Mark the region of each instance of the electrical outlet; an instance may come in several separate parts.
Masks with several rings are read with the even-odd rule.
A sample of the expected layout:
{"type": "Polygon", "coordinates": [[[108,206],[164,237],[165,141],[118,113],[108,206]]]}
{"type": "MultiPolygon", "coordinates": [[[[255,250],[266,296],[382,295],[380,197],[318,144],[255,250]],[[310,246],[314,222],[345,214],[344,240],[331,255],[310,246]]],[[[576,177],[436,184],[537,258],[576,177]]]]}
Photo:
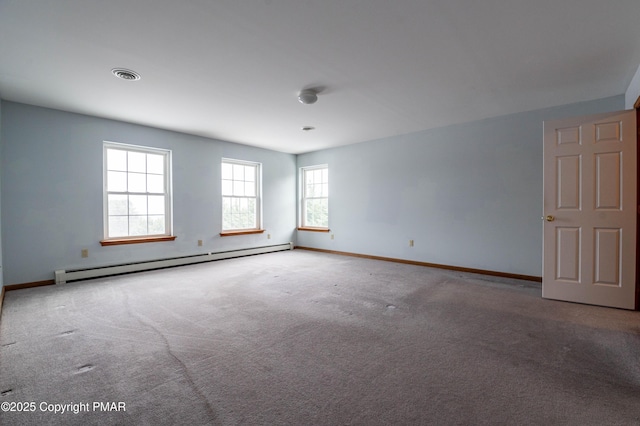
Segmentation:
{"type": "Polygon", "coordinates": [[[198,246],[203,246],[203,240],[198,240],[198,246]]]}
{"type": "Polygon", "coordinates": [[[267,234],[267,238],[270,239],[271,239],[271,234],[267,234]]]}
{"type": "Polygon", "coordinates": [[[409,240],[409,247],[414,247],[414,240],[409,240]]]}
{"type": "Polygon", "coordinates": [[[334,234],[331,234],[331,240],[334,240],[334,234]]]}
{"type": "Polygon", "coordinates": [[[89,254],[88,253],[88,249],[82,249],[81,252],[81,257],[83,258],[87,258],[89,254]]]}

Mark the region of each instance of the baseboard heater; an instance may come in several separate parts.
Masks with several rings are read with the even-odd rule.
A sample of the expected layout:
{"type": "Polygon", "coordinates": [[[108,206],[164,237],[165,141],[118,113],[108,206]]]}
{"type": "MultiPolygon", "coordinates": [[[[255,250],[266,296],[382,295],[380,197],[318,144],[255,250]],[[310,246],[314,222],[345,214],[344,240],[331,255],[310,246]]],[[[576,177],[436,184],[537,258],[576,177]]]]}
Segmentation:
{"type": "Polygon", "coordinates": [[[220,252],[212,252],[194,255],[154,260],[81,269],[65,270],[55,270],[55,284],[64,284],[68,282],[101,277],[173,267],[206,262],[247,256],[288,250],[292,250],[294,246],[291,241],[290,243],[252,248],[242,249],[220,252]]]}

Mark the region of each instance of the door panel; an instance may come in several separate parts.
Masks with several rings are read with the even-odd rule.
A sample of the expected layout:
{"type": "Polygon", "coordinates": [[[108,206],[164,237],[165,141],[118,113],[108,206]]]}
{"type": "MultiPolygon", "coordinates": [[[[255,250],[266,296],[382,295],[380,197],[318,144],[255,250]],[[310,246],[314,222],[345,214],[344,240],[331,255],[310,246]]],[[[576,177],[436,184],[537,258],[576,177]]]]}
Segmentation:
{"type": "Polygon", "coordinates": [[[598,210],[621,210],[621,183],[622,161],[621,152],[611,152],[607,153],[596,154],[595,158],[596,162],[595,180],[596,202],[595,208],[598,210]]]}
{"type": "Polygon", "coordinates": [[[637,181],[636,114],[635,110],[544,122],[544,211],[543,252],[543,297],[553,299],[631,309],[635,308],[636,276],[636,231],[637,181]]]}
{"type": "Polygon", "coordinates": [[[620,271],[622,267],[620,252],[621,233],[621,229],[595,229],[595,250],[594,257],[595,273],[594,284],[605,285],[620,286],[620,271]]]}
{"type": "Polygon", "coordinates": [[[580,233],[580,228],[557,227],[556,230],[556,245],[557,257],[556,280],[560,281],[577,283],[580,282],[580,262],[581,258],[580,253],[581,242],[580,233]]]}
{"type": "Polygon", "coordinates": [[[566,156],[557,158],[557,183],[558,199],[557,208],[563,210],[576,210],[580,208],[581,194],[580,182],[581,164],[581,156],[566,156]]]}

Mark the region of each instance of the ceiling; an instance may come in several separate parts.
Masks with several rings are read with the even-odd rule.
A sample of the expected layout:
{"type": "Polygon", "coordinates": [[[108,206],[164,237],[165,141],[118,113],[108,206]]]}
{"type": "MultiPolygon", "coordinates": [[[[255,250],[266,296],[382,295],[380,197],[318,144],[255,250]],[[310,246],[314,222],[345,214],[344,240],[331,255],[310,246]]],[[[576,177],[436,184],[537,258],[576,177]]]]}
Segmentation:
{"type": "Polygon", "coordinates": [[[640,39],[637,22],[640,17],[640,0],[485,0],[241,0],[0,0],[0,95],[2,99],[119,120],[292,153],[301,153],[511,113],[623,94],[640,63],[640,39]],[[321,88],[317,103],[305,106],[297,101],[297,93],[304,88],[321,88]],[[143,77],[137,82],[119,80],[110,73],[114,67],[130,68],[143,77]],[[302,126],[314,126],[316,130],[304,132],[302,126]]]}

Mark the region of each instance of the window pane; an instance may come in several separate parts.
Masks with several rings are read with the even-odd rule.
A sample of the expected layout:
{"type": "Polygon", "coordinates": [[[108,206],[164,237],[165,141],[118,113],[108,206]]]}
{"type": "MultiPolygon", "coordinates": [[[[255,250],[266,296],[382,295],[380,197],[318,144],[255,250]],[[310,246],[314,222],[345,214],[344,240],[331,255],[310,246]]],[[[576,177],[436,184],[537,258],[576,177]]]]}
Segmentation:
{"type": "Polygon", "coordinates": [[[224,196],[223,201],[223,229],[234,229],[232,225],[232,199],[224,196]]]}
{"type": "Polygon", "coordinates": [[[129,236],[135,236],[148,235],[147,222],[147,216],[129,216],[129,236]]]}
{"type": "Polygon", "coordinates": [[[223,197],[223,229],[227,230],[244,229],[254,229],[258,227],[257,220],[257,200],[254,198],[243,198],[223,197]]]}
{"type": "Polygon", "coordinates": [[[164,176],[160,175],[147,175],[147,192],[154,193],[164,193],[164,176]]]}
{"type": "Polygon", "coordinates": [[[255,166],[245,166],[245,181],[251,182],[255,182],[255,178],[256,168],[255,166]]]}
{"type": "Polygon", "coordinates": [[[146,175],[142,173],[128,173],[128,192],[146,192],[146,175]]]}
{"type": "Polygon", "coordinates": [[[165,226],[164,215],[153,215],[148,217],[148,234],[165,234],[165,226]]]}
{"type": "Polygon", "coordinates": [[[147,196],[143,195],[129,195],[129,215],[147,215],[147,196]]]}
{"type": "Polygon", "coordinates": [[[322,197],[322,184],[314,184],[312,188],[311,198],[312,197],[322,197]]]}
{"type": "Polygon", "coordinates": [[[130,150],[126,148],[112,147],[109,143],[105,143],[105,162],[107,170],[106,182],[107,200],[105,208],[105,213],[107,220],[106,238],[131,237],[170,234],[170,211],[168,204],[170,171],[167,167],[170,153],[154,150],[134,147],[130,150]]]}
{"type": "Polygon", "coordinates": [[[126,151],[119,150],[113,149],[107,149],[107,170],[126,171],[127,169],[127,155],[126,151]]]}
{"type": "Polygon", "coordinates": [[[257,200],[252,198],[247,200],[246,221],[245,228],[258,228],[257,219],[257,200]]]}
{"type": "Polygon", "coordinates": [[[233,179],[233,168],[231,164],[227,163],[222,163],[222,179],[231,180],[233,179]]]}
{"type": "Polygon", "coordinates": [[[244,180],[245,172],[244,174],[245,167],[242,165],[234,164],[233,167],[233,179],[236,180],[244,180]]]}
{"type": "Polygon", "coordinates": [[[232,222],[233,216],[229,215],[225,215],[224,217],[223,215],[223,229],[226,230],[230,230],[237,229],[233,226],[232,222]]]}
{"type": "Polygon", "coordinates": [[[222,195],[225,196],[229,196],[233,195],[233,182],[230,180],[223,180],[222,183],[222,195]]]}
{"type": "Polygon", "coordinates": [[[234,181],[233,184],[233,195],[236,196],[243,196],[245,195],[244,191],[245,187],[244,186],[244,182],[238,181],[234,181]]]}
{"type": "Polygon", "coordinates": [[[303,210],[301,226],[319,227],[328,228],[328,192],[329,188],[328,181],[328,167],[324,166],[317,166],[312,168],[302,168],[303,189],[302,212],[303,210]]]}
{"type": "Polygon", "coordinates": [[[123,172],[113,171],[107,171],[107,190],[111,192],[127,192],[127,173],[123,172]]]}
{"type": "Polygon", "coordinates": [[[254,197],[256,194],[256,190],[255,192],[256,187],[255,182],[245,182],[245,188],[244,192],[245,196],[247,196],[254,197]]]}
{"type": "Polygon", "coordinates": [[[128,208],[127,195],[111,194],[108,197],[108,213],[110,216],[115,215],[128,215],[128,208]]]}
{"type": "Polygon", "coordinates": [[[164,155],[147,154],[147,168],[146,173],[159,174],[161,175],[164,174],[164,155]]]}
{"type": "Polygon", "coordinates": [[[232,207],[232,199],[229,197],[223,197],[223,214],[231,214],[232,210],[231,205],[232,207]]]}
{"type": "Polygon", "coordinates": [[[108,237],[111,238],[128,236],[128,216],[109,216],[109,228],[108,237]]]}
{"type": "Polygon", "coordinates": [[[237,214],[232,217],[232,229],[241,229],[244,227],[242,221],[242,216],[239,214],[237,214]]]}
{"type": "Polygon", "coordinates": [[[165,197],[162,195],[157,196],[153,195],[148,197],[148,215],[164,215],[165,211],[165,197]]]}
{"type": "Polygon", "coordinates": [[[328,227],[328,199],[317,199],[315,200],[306,200],[305,217],[306,221],[305,222],[305,226],[322,227],[328,227]]]}
{"type": "Polygon", "coordinates": [[[231,216],[230,220],[231,222],[229,230],[230,229],[242,229],[241,217],[239,214],[235,214],[231,216]]]}
{"type": "Polygon", "coordinates": [[[137,172],[146,173],[146,154],[137,152],[133,152],[129,151],[128,154],[128,172],[137,172]]]}
{"type": "Polygon", "coordinates": [[[222,211],[223,217],[222,222],[223,230],[254,229],[258,227],[259,191],[257,184],[260,170],[259,165],[236,163],[232,160],[222,163],[222,189],[223,201],[222,211]]]}

